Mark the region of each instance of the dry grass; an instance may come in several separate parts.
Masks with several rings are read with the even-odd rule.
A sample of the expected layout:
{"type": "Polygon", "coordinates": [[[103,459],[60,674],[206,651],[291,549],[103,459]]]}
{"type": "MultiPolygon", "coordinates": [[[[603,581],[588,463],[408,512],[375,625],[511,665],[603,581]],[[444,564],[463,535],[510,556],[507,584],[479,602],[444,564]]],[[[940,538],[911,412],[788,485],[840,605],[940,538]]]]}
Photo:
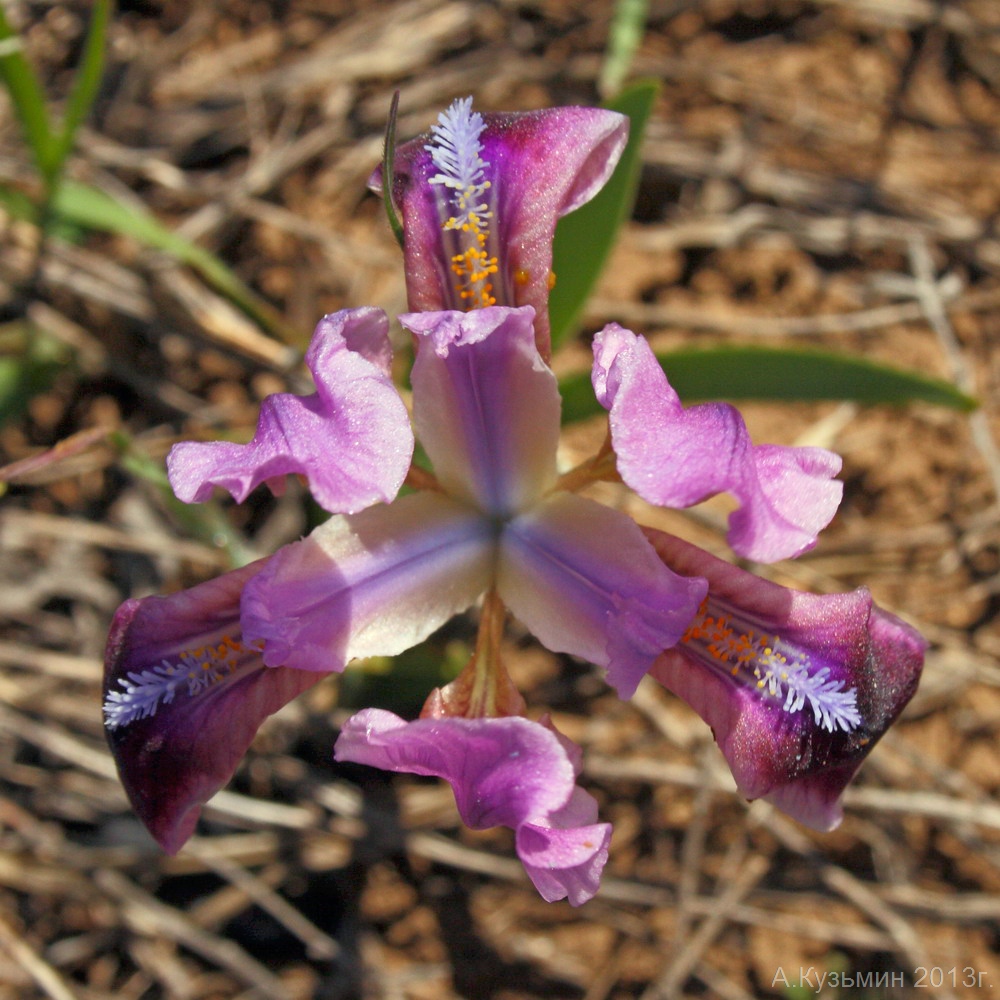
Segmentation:
{"type": "MultiPolygon", "coordinates": [[[[0,303],[6,321],[26,316],[71,347],[75,361],[0,434],[4,462],[25,461],[0,513],[0,1000],[288,998],[630,998],[791,996],[776,975],[905,973],[906,989],[840,991],[839,996],[907,996],[916,976],[928,998],[986,995],[1000,988],[1000,664],[1000,462],[997,451],[1000,164],[1000,16],[993,0],[722,0],[654,2],[636,70],[665,81],[650,131],[640,203],[589,315],[590,328],[615,317],[661,344],[791,339],[851,350],[956,379],[985,404],[972,418],[919,405],[899,412],[828,404],[746,408],[757,439],[827,444],[845,455],[846,503],[812,555],[773,570],[780,582],[827,592],[867,584],[880,602],[916,622],[933,643],[920,693],[847,796],[847,821],[832,835],[809,834],[763,805],[739,801],[706,729],[684,706],[652,687],[622,705],[585,666],[549,655],[512,631],[509,657],[533,707],[552,706],[560,727],[587,749],[586,782],[616,830],[602,893],[580,911],[538,900],[503,833],[462,831],[448,789],[404,779],[377,781],[331,763],[336,687],[323,685],[267,725],[233,785],[208,808],[201,835],[175,859],[158,852],[131,816],[104,745],[99,708],[100,657],[110,614],[125,596],[174,589],[218,572],[225,559],[174,523],[153,490],[125,470],[100,429],[122,427],[155,459],[177,438],[251,428],[262,395],[302,379],[294,361],[319,315],[349,305],[404,306],[399,256],[364,181],[377,159],[391,90],[402,90],[400,135],[416,134],[454,96],[472,92],[483,109],[594,102],[607,23],[604,3],[386,0],[364,6],[335,1],[187,3],[123,4],[114,26],[110,73],[72,173],[143,206],[220,255],[277,309],[295,335],[286,345],[264,335],[188,271],[121,238],[39,246],[30,229],[4,221],[0,303]],[[30,468],[37,452],[90,427],[56,466],[30,468]]],[[[86,4],[20,4],[32,54],[54,94],[64,93],[86,4]]],[[[303,530],[300,496],[231,511],[234,527],[263,552],[303,530]]],[[[719,507],[690,518],[633,510],[718,551],[719,507]]],[[[0,112],[0,177],[27,183],[26,161],[9,113],[0,112]]],[[[600,431],[579,428],[569,448],[600,431]]]]}

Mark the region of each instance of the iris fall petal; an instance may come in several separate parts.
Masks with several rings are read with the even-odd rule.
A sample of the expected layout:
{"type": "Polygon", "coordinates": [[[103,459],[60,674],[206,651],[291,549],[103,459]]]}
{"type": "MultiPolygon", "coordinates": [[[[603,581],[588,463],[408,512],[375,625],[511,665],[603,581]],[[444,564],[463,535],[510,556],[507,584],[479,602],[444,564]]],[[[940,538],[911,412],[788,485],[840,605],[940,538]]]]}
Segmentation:
{"type": "Polygon", "coordinates": [[[708,579],[709,595],[705,612],[676,647],[663,652],[650,675],[690,704],[711,727],[742,794],[749,799],[765,798],[804,824],[826,831],[841,821],[840,797],[866,757],[915,693],[927,644],[912,627],[874,605],[864,588],[846,594],[818,595],[793,591],[754,576],[672,536],[650,530],[645,532],[665,564],[682,573],[696,573],[708,579]],[[792,696],[802,694],[801,704],[792,696]]]}
{"type": "MultiPolygon", "coordinates": [[[[552,245],[557,219],[587,202],[605,185],[620,157],[628,137],[628,118],[604,109],[565,107],[530,112],[482,114],[477,153],[483,164],[479,184],[485,186],[484,209],[491,214],[487,251],[498,263],[493,282],[494,304],[510,306],[532,305],[536,311],[535,332],[540,354],[549,357],[548,297],[551,285],[552,245]]],[[[451,266],[453,256],[462,249],[441,226],[453,212],[446,202],[447,190],[431,180],[441,172],[427,147],[436,140],[429,133],[402,145],[396,151],[394,194],[402,214],[408,302],[411,311],[420,312],[464,308],[451,266]]],[[[381,169],[371,177],[370,186],[381,193],[381,169]]]]}
{"type": "Polygon", "coordinates": [[[175,854],[193,832],[202,805],[229,781],[263,720],[322,678],[318,674],[282,668],[265,669],[258,650],[240,636],[239,601],[243,586],[262,568],[260,562],[166,597],[155,596],[124,602],[114,618],[106,650],[104,686],[108,741],[123,784],[137,815],[164,849],[175,854]]]}

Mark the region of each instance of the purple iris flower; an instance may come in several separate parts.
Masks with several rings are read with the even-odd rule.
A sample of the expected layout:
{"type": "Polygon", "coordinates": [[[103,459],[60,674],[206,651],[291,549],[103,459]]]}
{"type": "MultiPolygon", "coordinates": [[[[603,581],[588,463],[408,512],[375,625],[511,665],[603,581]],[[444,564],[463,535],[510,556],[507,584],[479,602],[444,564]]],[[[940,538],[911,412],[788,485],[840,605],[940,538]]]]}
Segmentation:
{"type": "Polygon", "coordinates": [[[171,483],[181,500],[204,501],[218,485],[241,501],[262,482],[279,491],[285,474],[301,474],[330,520],[268,558],[172,596],[126,601],[115,616],[107,649],[104,711],[111,749],[136,812],[165,850],[176,852],[193,832],[201,806],[229,779],[262,720],[328,673],[342,671],[354,658],[395,655],[423,640],[451,617],[481,602],[479,635],[471,661],[454,682],[430,694],[421,719],[408,723],[385,711],[366,709],[346,723],[335,749],[337,759],[444,778],[453,786],[460,815],[472,827],[509,826],[528,875],[545,898],[581,903],[595,894],[611,837],[592,797],[577,786],[581,754],[546,721],[529,721],[499,653],[508,610],[550,649],[592,661],[623,698],[649,673],[685,699],[712,725],[744,795],[767,797],[802,821],[824,829],[836,822],[839,795],[873,745],[914,693],[924,643],[907,625],[873,607],[866,593],[814,598],[765,583],[671,537],[644,530],[625,515],[578,494],[598,479],[622,480],[651,503],[682,508],[725,490],[737,499],[728,537],[737,554],[765,562],[793,556],[812,546],[840,503],[839,458],[821,449],[753,445],[738,411],[722,404],[683,408],[643,339],[612,324],[595,338],[593,378],[597,397],[610,413],[610,439],[592,460],[561,474],[556,462],[561,397],[547,361],[551,244],[557,218],[590,199],[608,178],[626,141],[626,119],[605,110],[570,108],[524,114],[478,115],[468,100],[455,102],[429,134],[400,148],[393,184],[403,223],[410,312],[398,318],[416,343],[411,416],[391,381],[388,319],[377,309],[346,310],[321,320],[306,357],[317,391],[306,398],[281,393],[265,400],[252,442],[179,443],[167,458],[171,483]],[[411,464],[416,434],[434,471],[411,464]]]}

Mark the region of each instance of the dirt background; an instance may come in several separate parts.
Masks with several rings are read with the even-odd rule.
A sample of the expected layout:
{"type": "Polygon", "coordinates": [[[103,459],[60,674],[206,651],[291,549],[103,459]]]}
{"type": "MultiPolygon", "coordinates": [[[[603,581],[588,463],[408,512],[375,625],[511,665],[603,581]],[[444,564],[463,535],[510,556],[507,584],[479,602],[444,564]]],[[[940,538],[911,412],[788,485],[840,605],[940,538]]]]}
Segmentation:
{"type": "MultiPolygon", "coordinates": [[[[844,455],[847,498],[813,554],[767,571],[782,583],[826,592],[868,584],[879,602],[917,624],[932,642],[922,689],[847,796],[847,819],[837,832],[819,836],[737,796],[706,728],[679,702],[651,687],[621,704],[588,666],[548,654],[511,626],[508,657],[534,711],[547,707],[586,751],[585,782],[616,829],[601,894],[581,909],[543,903],[523,877],[507,832],[463,830],[447,787],[333,767],[329,749],[346,711],[333,679],[267,724],[231,787],[206,812],[200,835],[177,859],[159,853],[131,815],[104,745],[99,707],[100,659],[109,618],[122,598],[193,584],[226,566],[224,550],[197,536],[134,466],[137,454],[158,462],[175,439],[249,431],[263,395],[302,382],[297,356],[319,315],[346,306],[404,307],[400,256],[364,180],[378,159],[391,91],[401,89],[400,136],[419,133],[453,97],[473,94],[480,110],[597,102],[610,4],[439,0],[188,3],[135,1],[115,14],[105,83],[70,173],[139,206],[225,259],[292,331],[283,345],[230,307],[193,272],[124,238],[94,235],[41,246],[30,227],[3,220],[0,314],[7,332],[28,320],[64,346],[55,378],[0,427],[1,462],[26,460],[80,430],[97,429],[64,461],[14,475],[0,517],[0,1000],[304,998],[738,998],[815,996],[821,974],[836,972],[865,985],[823,990],[824,997],[989,996],[1000,990],[1000,664],[1000,484],[997,339],[1000,298],[1000,6],[993,0],[654,0],[632,74],[663,80],[646,145],[639,204],[586,318],[588,332],[613,318],[648,334],[656,345],[789,342],[853,351],[952,379],[983,401],[972,417],[923,404],[897,410],[837,403],[746,406],[756,440],[826,444],[844,455]],[[128,431],[130,456],[108,442],[107,427],[128,431]]],[[[65,96],[85,25],[86,3],[8,3],[53,99],[65,96]]],[[[235,540],[265,552],[305,530],[309,511],[297,492],[223,511],[235,540]]],[[[605,498],[721,553],[723,506],[707,505],[688,516],[656,514],[613,490],[605,498]]],[[[31,187],[31,174],[9,108],[0,103],[0,179],[31,187]]],[[[603,434],[591,425],[568,436],[567,462],[603,434]]],[[[430,650],[448,653],[472,634],[460,621],[430,650]]],[[[561,371],[583,364],[585,339],[558,360],[561,371]]]]}

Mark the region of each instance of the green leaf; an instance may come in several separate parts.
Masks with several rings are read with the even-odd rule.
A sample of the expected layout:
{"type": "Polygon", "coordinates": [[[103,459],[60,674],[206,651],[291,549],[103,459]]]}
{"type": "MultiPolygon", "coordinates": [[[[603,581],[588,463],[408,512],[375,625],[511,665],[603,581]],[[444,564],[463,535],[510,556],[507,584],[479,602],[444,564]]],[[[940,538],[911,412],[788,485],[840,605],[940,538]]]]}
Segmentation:
{"type": "Polygon", "coordinates": [[[400,91],[396,90],[393,95],[387,120],[382,167],[383,206],[391,229],[401,249],[404,247],[404,228],[400,219],[394,196],[394,183],[395,173],[394,166],[397,122],[400,91]]]}
{"type": "Polygon", "coordinates": [[[113,5],[112,0],[96,0],[81,59],[67,105],[60,132],[54,144],[53,161],[50,168],[55,176],[61,173],[65,161],[72,149],[78,128],[89,113],[97,94],[104,68],[104,55],[108,24],[110,20],[113,5]]]}
{"type": "Polygon", "coordinates": [[[0,2],[0,76],[9,91],[16,115],[20,121],[28,145],[31,150],[37,168],[43,177],[48,177],[48,165],[52,159],[54,140],[45,97],[35,72],[23,54],[22,40],[11,28],[5,14],[3,4],[0,2]]]}
{"type": "Polygon", "coordinates": [[[615,11],[609,30],[609,36],[605,59],[600,78],[600,86],[602,94],[614,94],[618,92],[627,74],[635,53],[644,33],[648,8],[648,0],[617,0],[615,11]]]}
{"type": "Polygon", "coordinates": [[[59,221],[131,237],[146,246],[163,252],[196,270],[206,282],[228,298],[263,328],[285,342],[295,344],[301,339],[298,332],[285,323],[275,310],[260,299],[216,256],[209,251],[176,234],[147,212],[127,206],[99,189],[67,179],[58,189],[52,207],[52,213],[59,221]]]}
{"type": "MultiPolygon", "coordinates": [[[[823,351],[784,348],[723,346],[714,348],[683,350],[656,355],[675,390],[685,402],[714,399],[788,401],[847,400],[867,404],[903,405],[918,400],[962,411],[971,411],[979,404],[948,382],[854,356],[823,351]]],[[[561,381],[564,424],[603,412],[592,391],[589,374],[580,372],[561,381]]]]}
{"type": "Polygon", "coordinates": [[[640,149],[646,125],[659,89],[657,81],[642,81],[627,88],[605,106],[629,116],[631,122],[629,140],[618,165],[607,185],[590,202],[560,220],[557,226],[553,249],[553,269],[557,279],[549,300],[549,308],[553,350],[577,330],[586,301],[594,286],[609,255],[619,229],[629,216],[634,203],[641,165],[640,149]]]}

